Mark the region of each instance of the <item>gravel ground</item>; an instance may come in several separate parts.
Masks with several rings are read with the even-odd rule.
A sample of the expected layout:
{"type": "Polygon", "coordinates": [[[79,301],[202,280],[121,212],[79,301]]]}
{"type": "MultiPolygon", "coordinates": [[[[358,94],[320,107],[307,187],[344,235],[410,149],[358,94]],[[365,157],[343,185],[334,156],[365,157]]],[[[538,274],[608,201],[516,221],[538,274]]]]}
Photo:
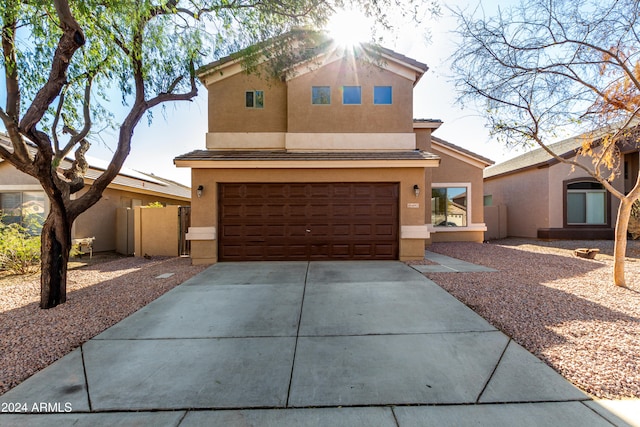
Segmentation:
{"type": "Polygon", "coordinates": [[[191,266],[189,258],[169,258],[155,257],[150,259],[129,257],[68,271],[67,303],[48,310],[40,310],[39,305],[39,275],[16,278],[3,278],[0,283],[0,395],[79,346],[88,340],[147,304],[182,282],[203,270],[204,266],[191,266]],[[165,273],[175,273],[170,277],[162,280],[155,277],[165,273]]]}
{"type": "Polygon", "coordinates": [[[492,273],[426,273],[427,276],[549,365],[582,390],[596,397],[609,399],[640,398],[640,259],[640,241],[629,241],[626,266],[627,289],[612,285],[612,241],[560,241],[546,242],[518,239],[506,239],[484,244],[474,243],[434,243],[428,250],[500,270],[492,273]],[[602,252],[593,260],[576,258],[572,250],[580,247],[599,248],[602,252]]]}

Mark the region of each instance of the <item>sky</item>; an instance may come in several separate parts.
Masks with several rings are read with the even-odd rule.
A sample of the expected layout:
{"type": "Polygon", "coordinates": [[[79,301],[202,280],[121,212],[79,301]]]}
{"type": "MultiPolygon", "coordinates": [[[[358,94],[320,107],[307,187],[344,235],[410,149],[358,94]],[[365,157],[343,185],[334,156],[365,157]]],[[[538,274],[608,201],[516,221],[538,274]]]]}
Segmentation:
{"type": "MultiPolygon", "coordinates": [[[[383,46],[428,65],[429,69],[414,88],[414,118],[440,119],[444,122],[434,135],[499,163],[521,153],[505,147],[489,137],[489,131],[485,126],[485,120],[470,108],[463,108],[455,103],[456,94],[448,67],[448,60],[453,50],[454,36],[451,31],[455,28],[456,22],[442,0],[442,17],[422,23],[420,27],[402,26],[402,30],[384,39],[383,46]],[[428,44],[424,34],[428,27],[431,40],[428,44]]],[[[176,181],[190,186],[190,168],[176,168],[172,160],[177,156],[198,149],[205,149],[205,137],[207,129],[207,90],[200,84],[198,96],[190,102],[167,103],[164,109],[156,108],[153,113],[154,118],[150,127],[145,117],[138,125],[134,134],[131,152],[124,166],[140,171],[176,181]]],[[[94,143],[87,155],[109,161],[111,154],[108,144],[115,148],[117,132],[104,132],[100,135],[106,144],[94,143]]],[[[446,0],[449,7],[476,8],[479,0],[446,0]]],[[[483,0],[482,5],[487,15],[492,15],[498,5],[496,0],[483,0]]],[[[502,0],[499,5],[503,7],[510,2],[502,0]]]]}

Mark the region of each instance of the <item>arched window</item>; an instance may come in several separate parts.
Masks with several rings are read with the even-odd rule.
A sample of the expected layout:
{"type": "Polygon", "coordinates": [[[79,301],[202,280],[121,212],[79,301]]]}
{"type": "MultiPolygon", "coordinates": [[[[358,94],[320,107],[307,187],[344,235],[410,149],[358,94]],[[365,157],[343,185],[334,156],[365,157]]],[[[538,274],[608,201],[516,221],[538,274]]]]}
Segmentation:
{"type": "Polygon", "coordinates": [[[592,181],[579,181],[566,184],[566,213],[567,225],[602,225],[607,224],[607,193],[602,184],[592,181]]]}

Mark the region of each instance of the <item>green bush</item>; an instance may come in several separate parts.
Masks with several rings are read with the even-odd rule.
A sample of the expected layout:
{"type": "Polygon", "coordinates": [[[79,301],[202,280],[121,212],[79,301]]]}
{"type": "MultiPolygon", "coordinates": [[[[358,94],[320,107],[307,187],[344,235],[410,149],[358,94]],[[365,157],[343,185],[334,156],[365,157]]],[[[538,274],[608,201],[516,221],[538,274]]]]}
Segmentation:
{"type": "Polygon", "coordinates": [[[6,225],[0,222],[0,270],[12,272],[18,274],[24,274],[32,271],[38,266],[40,259],[40,250],[41,244],[39,235],[33,235],[30,229],[19,224],[12,224],[6,225]]]}

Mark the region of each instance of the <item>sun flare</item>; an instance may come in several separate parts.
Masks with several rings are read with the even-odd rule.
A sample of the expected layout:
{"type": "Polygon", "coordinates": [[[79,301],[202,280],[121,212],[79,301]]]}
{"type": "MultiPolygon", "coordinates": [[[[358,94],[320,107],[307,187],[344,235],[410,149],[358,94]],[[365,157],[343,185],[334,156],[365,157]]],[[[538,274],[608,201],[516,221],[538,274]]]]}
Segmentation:
{"type": "Polygon", "coordinates": [[[326,28],[331,38],[338,44],[344,46],[353,46],[364,42],[368,39],[371,32],[372,24],[369,18],[359,12],[351,10],[342,10],[336,12],[330,19],[326,28]]]}

